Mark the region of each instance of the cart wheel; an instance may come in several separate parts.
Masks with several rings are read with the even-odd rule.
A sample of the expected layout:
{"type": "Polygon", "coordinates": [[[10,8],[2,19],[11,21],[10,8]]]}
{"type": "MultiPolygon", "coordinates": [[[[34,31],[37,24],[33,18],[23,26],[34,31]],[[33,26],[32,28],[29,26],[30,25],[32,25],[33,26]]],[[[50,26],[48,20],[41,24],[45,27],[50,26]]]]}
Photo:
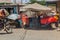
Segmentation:
{"type": "Polygon", "coordinates": [[[56,24],[54,23],[49,24],[51,25],[51,27],[55,29],[56,28],[56,24]]]}
{"type": "Polygon", "coordinates": [[[6,25],[6,32],[8,33],[12,33],[12,26],[8,25],[6,25]]]}

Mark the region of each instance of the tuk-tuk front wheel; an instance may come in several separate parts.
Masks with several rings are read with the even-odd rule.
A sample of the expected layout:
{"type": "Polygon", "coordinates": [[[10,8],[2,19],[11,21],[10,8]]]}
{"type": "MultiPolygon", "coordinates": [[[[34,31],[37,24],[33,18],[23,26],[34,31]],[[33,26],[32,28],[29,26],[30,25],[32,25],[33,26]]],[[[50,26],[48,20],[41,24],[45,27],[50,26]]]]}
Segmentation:
{"type": "Polygon", "coordinates": [[[50,26],[55,29],[56,27],[56,23],[51,23],[50,26]]]}

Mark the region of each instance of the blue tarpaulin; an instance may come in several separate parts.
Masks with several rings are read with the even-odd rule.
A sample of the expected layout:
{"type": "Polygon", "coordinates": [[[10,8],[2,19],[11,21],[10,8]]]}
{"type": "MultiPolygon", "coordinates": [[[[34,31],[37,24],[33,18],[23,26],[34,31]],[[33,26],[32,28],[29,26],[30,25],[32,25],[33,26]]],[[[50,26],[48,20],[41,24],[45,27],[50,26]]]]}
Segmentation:
{"type": "Polygon", "coordinates": [[[16,7],[14,7],[14,14],[17,14],[16,7]]]}

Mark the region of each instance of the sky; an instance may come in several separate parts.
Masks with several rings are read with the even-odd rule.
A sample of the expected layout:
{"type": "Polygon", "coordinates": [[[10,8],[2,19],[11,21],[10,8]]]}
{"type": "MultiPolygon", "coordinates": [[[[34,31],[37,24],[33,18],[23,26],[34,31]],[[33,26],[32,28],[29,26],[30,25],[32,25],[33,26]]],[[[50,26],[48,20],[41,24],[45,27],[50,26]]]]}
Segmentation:
{"type": "MultiPolygon", "coordinates": [[[[22,0],[23,3],[29,2],[29,0],[22,0]]],[[[22,1],[20,0],[16,0],[17,3],[22,1]]],[[[15,0],[10,0],[13,2],[15,0]]]]}
{"type": "MultiPolygon", "coordinates": [[[[22,0],[24,2],[22,3],[26,3],[30,1],[28,0],[22,0]]],[[[22,1],[20,0],[16,0],[17,3],[20,3],[22,1]]],[[[52,0],[45,0],[48,1],[54,1],[52,0]]],[[[12,2],[14,1],[12,0],[11,0],[12,2]]],[[[58,0],[53,0],[56,1],[58,0]]],[[[39,0],[39,1],[40,1],[41,0],[39,0]]]]}

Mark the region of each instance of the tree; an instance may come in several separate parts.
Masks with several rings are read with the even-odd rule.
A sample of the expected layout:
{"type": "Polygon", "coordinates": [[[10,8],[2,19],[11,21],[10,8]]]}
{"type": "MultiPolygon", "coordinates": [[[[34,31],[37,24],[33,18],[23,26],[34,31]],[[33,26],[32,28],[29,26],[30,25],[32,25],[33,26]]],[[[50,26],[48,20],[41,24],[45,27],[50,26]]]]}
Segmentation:
{"type": "Polygon", "coordinates": [[[46,5],[46,1],[44,0],[39,1],[35,0],[30,0],[30,3],[38,3],[44,5],[46,5]]]}
{"type": "Polygon", "coordinates": [[[45,0],[41,0],[40,3],[40,4],[45,5],[46,3],[46,1],[45,0]]]}
{"type": "Polygon", "coordinates": [[[36,3],[38,1],[36,0],[30,0],[30,3],[36,3]]]}

